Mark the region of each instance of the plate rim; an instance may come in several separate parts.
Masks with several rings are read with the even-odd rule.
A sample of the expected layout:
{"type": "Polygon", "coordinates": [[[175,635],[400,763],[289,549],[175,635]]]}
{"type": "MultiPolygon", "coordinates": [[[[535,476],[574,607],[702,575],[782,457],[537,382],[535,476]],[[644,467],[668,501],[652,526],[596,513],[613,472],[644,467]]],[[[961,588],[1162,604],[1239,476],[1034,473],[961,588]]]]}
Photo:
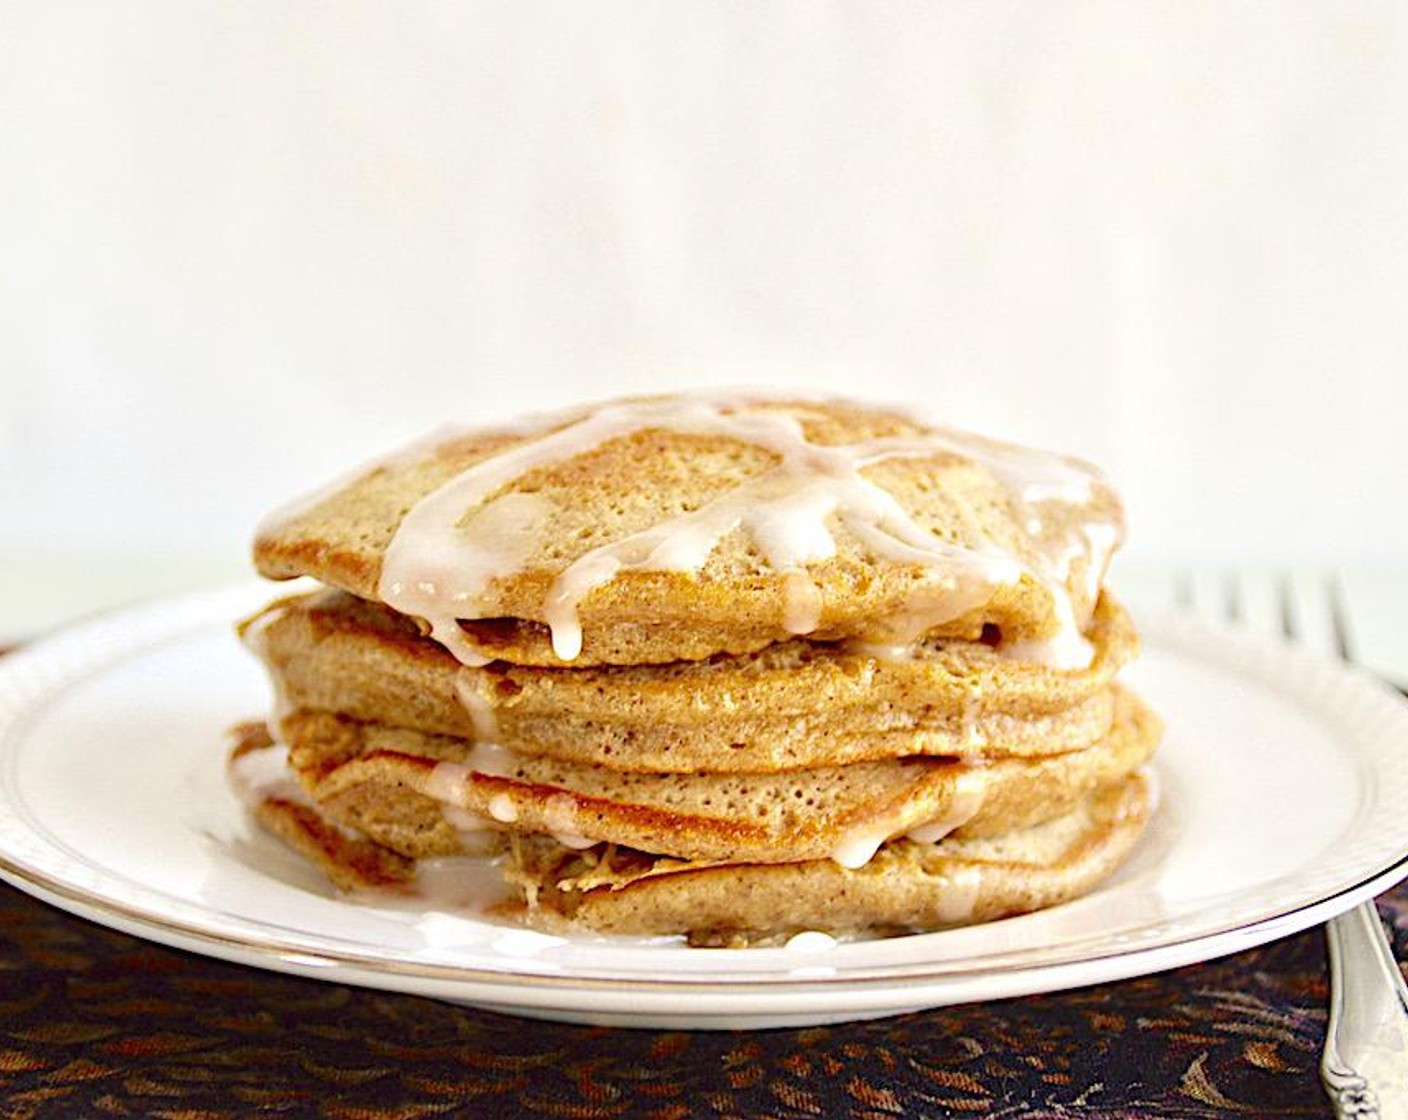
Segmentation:
{"type": "MultiPolygon", "coordinates": [[[[618,977],[521,972],[422,961],[406,962],[351,953],[344,955],[270,938],[263,944],[217,932],[86,892],[21,865],[0,851],[0,878],[21,890],[77,916],[133,932],[142,937],[183,948],[201,943],[217,958],[246,964],[245,952],[269,956],[269,967],[302,975],[345,976],[345,970],[401,979],[519,989],[525,986],[558,991],[623,991],[637,996],[643,993],[717,993],[734,998],[741,986],[751,992],[795,994],[822,988],[831,993],[918,983],[950,985],[998,976],[1012,977],[1088,967],[1112,961],[1142,962],[1145,957],[1171,957],[1152,972],[1233,953],[1298,932],[1343,912],[1408,878],[1408,856],[1336,893],[1265,916],[1253,922],[1236,922],[1140,948],[1095,953],[1063,959],[948,972],[929,967],[907,972],[878,968],[863,975],[790,977],[782,973],[724,980],[686,975],[679,977],[642,976],[618,977]],[[1185,957],[1179,950],[1208,942],[1219,943],[1236,935],[1248,935],[1243,944],[1231,945],[1210,954],[1185,957]],[[1275,927],[1264,938],[1257,935],[1268,927],[1275,927]]],[[[1125,976],[1147,974],[1141,967],[1125,976]]]]}

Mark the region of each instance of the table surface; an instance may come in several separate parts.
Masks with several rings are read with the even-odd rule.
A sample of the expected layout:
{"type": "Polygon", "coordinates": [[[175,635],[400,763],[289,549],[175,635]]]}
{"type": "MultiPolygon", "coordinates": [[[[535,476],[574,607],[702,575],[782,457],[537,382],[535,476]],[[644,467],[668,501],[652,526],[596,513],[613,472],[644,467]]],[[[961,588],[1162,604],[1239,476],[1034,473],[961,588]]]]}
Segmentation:
{"type": "MultiPolygon", "coordinates": [[[[272,1115],[401,1120],[425,1116],[653,1117],[863,1118],[964,1116],[1119,1117],[1331,1116],[1317,1078],[1328,1000],[1323,929],[1317,928],[1226,958],[1116,984],[835,1026],[731,1033],[615,1030],[529,1021],[432,1001],[250,969],[155,945],[69,916],[0,883],[0,1115],[8,1117],[155,1116],[190,1118],[272,1115]]],[[[1408,956],[1408,882],[1378,900],[1400,962],[1408,956]]],[[[1392,666],[1399,653],[1385,648],[1378,659],[1392,666]]]]}
{"type": "MultiPolygon", "coordinates": [[[[837,1026],[737,1033],[632,1031],[534,1022],[426,1000],[258,971],[164,948],[69,917],[4,886],[0,891],[0,1114],[13,1117],[127,1116],[232,1117],[260,1113],[388,1120],[440,1115],[682,1119],[688,1117],[863,1118],[1014,1115],[1114,1117],[1331,1116],[1317,1078],[1328,1003],[1323,932],[1317,928],[1235,956],[1117,984],[837,1026]]],[[[1401,886],[1380,901],[1401,961],[1408,952],[1408,887],[1401,886]]]]}

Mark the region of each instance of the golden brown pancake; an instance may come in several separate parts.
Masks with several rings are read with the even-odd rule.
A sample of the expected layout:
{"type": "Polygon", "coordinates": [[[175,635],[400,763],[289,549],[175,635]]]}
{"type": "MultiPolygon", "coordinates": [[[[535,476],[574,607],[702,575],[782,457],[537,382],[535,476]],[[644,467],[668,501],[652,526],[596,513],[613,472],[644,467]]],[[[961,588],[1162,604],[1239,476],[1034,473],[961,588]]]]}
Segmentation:
{"type": "Polygon", "coordinates": [[[687,860],[786,862],[827,858],[861,862],[883,841],[917,830],[982,837],[1021,828],[1067,812],[1093,788],[1123,776],[1147,761],[1160,735],[1159,720],[1136,696],[1117,691],[1117,719],[1106,738],[1083,750],[1031,759],[1007,758],[976,764],[917,758],[761,773],[642,774],[477,749],[466,740],[379,726],[324,712],[294,711],[281,722],[294,773],[323,816],[408,856],[422,858],[460,853],[463,829],[567,835],[687,860]]]}
{"type": "Polygon", "coordinates": [[[1069,813],[1032,827],[981,840],[951,837],[932,845],[903,840],[885,844],[865,866],[849,870],[828,859],[788,864],[734,864],[674,867],[627,852],[580,853],[537,837],[516,841],[509,878],[524,890],[523,920],[551,932],[589,931],[617,934],[648,934],[681,930],[696,944],[745,945],[775,940],[809,929],[843,934],[929,930],[981,922],[1055,905],[1087,893],[1122,864],[1140,835],[1151,808],[1149,785],[1136,773],[1097,789],[1069,813]]]}
{"type": "Polygon", "coordinates": [[[519,753],[649,772],[761,771],[921,755],[992,758],[1062,753],[1086,747],[1106,734],[1113,714],[1109,682],[1136,650],[1137,639],[1127,614],[1108,593],[1098,601],[1089,635],[1095,653],[1089,668],[1065,671],[1010,658],[984,644],[930,638],[895,656],[795,639],[750,654],[657,666],[596,667],[571,670],[508,666],[465,667],[390,609],[342,593],[326,591],[275,603],[242,627],[248,642],[269,668],[283,706],[341,712],[355,718],[434,734],[486,738],[519,753]]]}
{"type": "MultiPolygon", "coordinates": [[[[305,798],[283,790],[249,790],[246,799],[251,813],[263,828],[318,867],[333,885],[343,891],[394,886],[410,882],[416,874],[416,861],[365,836],[350,835],[305,798]]],[[[242,761],[275,746],[264,723],[252,721],[232,729],[236,741],[229,760],[232,777],[242,761]]]]}
{"type": "Polygon", "coordinates": [[[442,618],[437,638],[489,658],[530,665],[563,665],[549,634],[555,591],[568,569],[594,552],[618,547],[626,562],[575,604],[583,643],[573,665],[656,663],[754,651],[795,635],[799,609],[816,611],[805,630],[817,640],[910,641],[921,633],[977,640],[987,625],[1011,640],[1051,638],[1061,627],[1060,597],[1080,626],[1088,619],[1108,556],[1124,531],[1118,498],[1095,470],[1074,461],[928,426],[896,411],[836,401],[775,401],[698,397],[622,402],[512,430],[475,431],[446,437],[379,464],[331,493],[263,526],[254,546],[256,567],[272,579],[306,575],[409,613],[417,588],[391,584],[435,584],[436,609],[464,623],[455,633],[442,618]],[[453,535],[493,542],[482,551],[409,566],[405,580],[388,579],[387,562],[410,516],[441,488],[454,486],[438,517],[425,517],[437,548],[453,535]],[[736,497],[743,523],[724,530],[696,565],[646,558],[664,525],[688,531],[736,497]],[[776,544],[778,522],[791,515],[811,537],[776,544]],[[854,501],[824,513],[843,482],[854,501]],[[778,510],[768,524],[751,525],[748,512],[778,510]],[[801,516],[821,499],[814,525],[801,516]]]}
{"type": "MultiPolygon", "coordinates": [[[[519,892],[520,902],[496,906],[498,914],[550,932],[649,935],[678,932],[697,945],[744,946],[774,943],[803,930],[824,930],[843,935],[891,934],[977,923],[1055,905],[1088,893],[1126,860],[1153,809],[1148,781],[1137,773],[1098,786],[1066,812],[1035,825],[981,838],[957,832],[933,843],[899,839],[885,843],[861,868],[846,868],[830,859],[771,864],[672,860],[611,844],[578,851],[542,834],[509,833],[505,878],[519,892]]],[[[319,867],[340,890],[361,892],[410,886],[417,863],[364,837],[351,836],[314,806],[286,797],[268,796],[254,806],[260,824],[319,867]]],[[[258,732],[247,729],[237,756],[262,746],[258,732]]]]}

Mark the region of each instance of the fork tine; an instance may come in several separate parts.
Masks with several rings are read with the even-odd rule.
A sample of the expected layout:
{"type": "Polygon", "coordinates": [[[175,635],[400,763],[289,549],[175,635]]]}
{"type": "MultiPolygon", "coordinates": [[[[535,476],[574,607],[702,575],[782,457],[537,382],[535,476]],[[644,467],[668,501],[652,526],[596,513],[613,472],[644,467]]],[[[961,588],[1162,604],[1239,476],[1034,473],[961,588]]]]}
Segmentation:
{"type": "Polygon", "coordinates": [[[1345,569],[1337,572],[1335,585],[1349,649],[1355,663],[1374,672],[1408,694],[1408,648],[1403,641],[1403,635],[1408,629],[1408,596],[1404,596],[1401,570],[1385,568],[1345,569]]]}
{"type": "Polygon", "coordinates": [[[1330,613],[1333,642],[1337,655],[1346,662],[1354,662],[1354,651],[1350,633],[1348,616],[1345,607],[1342,590],[1339,581],[1332,576],[1326,582],[1326,595],[1330,613]]]}
{"type": "Polygon", "coordinates": [[[1229,574],[1223,570],[1198,568],[1187,574],[1182,582],[1186,590],[1186,602],[1180,603],[1201,618],[1217,622],[1226,622],[1232,596],[1229,592],[1229,574]]]}
{"type": "Polygon", "coordinates": [[[1241,625],[1247,621],[1246,612],[1244,581],[1236,570],[1231,570],[1224,575],[1224,608],[1227,619],[1234,624],[1241,625]]]}
{"type": "Polygon", "coordinates": [[[1174,580],[1174,600],[1177,606],[1184,610],[1192,610],[1195,606],[1194,583],[1192,574],[1187,571],[1181,571],[1174,580]]]}
{"type": "Polygon", "coordinates": [[[1324,656],[1337,656],[1341,651],[1336,637],[1334,616],[1328,591],[1329,583],[1322,573],[1299,568],[1287,573],[1284,598],[1285,626],[1287,634],[1308,651],[1324,656]]]}
{"type": "Polygon", "coordinates": [[[1295,618],[1294,595],[1290,577],[1288,573],[1283,573],[1279,582],[1279,605],[1281,613],[1281,633],[1287,641],[1294,641],[1297,637],[1297,626],[1295,618]]]}
{"type": "Polygon", "coordinates": [[[1237,570],[1232,578],[1235,582],[1237,615],[1231,617],[1244,628],[1254,633],[1269,637],[1283,636],[1284,614],[1279,597],[1279,573],[1264,567],[1251,566],[1237,570]]]}

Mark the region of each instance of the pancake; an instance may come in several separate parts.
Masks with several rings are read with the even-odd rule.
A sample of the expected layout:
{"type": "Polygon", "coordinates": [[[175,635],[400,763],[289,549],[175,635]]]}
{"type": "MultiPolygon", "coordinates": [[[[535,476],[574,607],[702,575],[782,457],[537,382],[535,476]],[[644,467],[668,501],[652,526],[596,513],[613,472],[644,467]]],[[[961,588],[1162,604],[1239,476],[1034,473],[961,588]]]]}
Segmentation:
{"type": "Polygon", "coordinates": [[[755,651],[803,632],[824,642],[845,639],[908,644],[921,634],[977,640],[988,627],[1012,642],[1068,639],[1087,624],[1110,555],[1124,533],[1119,500],[1095,469],[1072,460],[927,425],[898,411],[833,401],[769,401],[737,395],[660,398],[620,402],[506,429],[463,432],[411,448],[262,526],[253,549],[257,568],[272,579],[308,575],[421,620],[462,661],[500,660],[527,665],[660,663],[755,651]]]}
{"type": "Polygon", "coordinates": [[[935,839],[953,831],[980,837],[1021,828],[1067,812],[1093,788],[1129,773],[1147,760],[1160,734],[1158,718],[1130,692],[1117,691],[1117,719],[1105,739],[1083,750],[1033,759],[1006,758],[976,765],[937,759],[895,760],[765,773],[628,774],[602,767],[517,756],[462,740],[370,724],[328,712],[296,711],[280,722],[293,772],[322,815],[404,855],[420,858],[460,854],[463,832],[487,829],[571,836],[577,845],[610,843],[686,860],[785,862],[830,858],[845,864],[863,863],[882,842],[909,832],[935,839]]]}
{"type": "MultiPolygon", "coordinates": [[[[491,907],[498,916],[550,932],[641,935],[684,934],[692,944],[737,947],[773,943],[804,930],[826,930],[838,935],[892,934],[972,924],[1056,905],[1088,893],[1126,860],[1153,810],[1149,779],[1137,772],[1097,786],[1064,813],[1034,825],[980,838],[961,829],[935,842],[891,839],[859,868],[847,868],[830,859],[788,863],[738,863],[673,860],[610,844],[579,851],[545,835],[514,833],[504,847],[505,879],[519,897],[491,907]]],[[[332,822],[302,796],[276,787],[256,792],[254,813],[263,826],[316,865],[339,890],[365,895],[367,891],[415,892],[417,862],[332,822]]],[[[231,766],[269,750],[271,743],[262,725],[244,725],[231,766]]]]}
{"type": "Polygon", "coordinates": [[[522,889],[525,903],[515,911],[526,924],[547,931],[639,935],[683,930],[693,944],[735,946],[764,944],[812,929],[844,935],[907,932],[972,924],[1057,905],[1088,893],[1128,858],[1153,807],[1148,779],[1136,773],[1096,790],[1072,811],[1037,826],[982,840],[953,837],[931,845],[903,840],[884,845],[864,867],[849,870],[829,860],[787,864],[733,864],[705,867],[672,867],[613,851],[605,861],[540,839],[515,843],[508,878],[522,889]]]}
{"type": "Polygon", "coordinates": [[[251,721],[231,729],[235,742],[228,759],[231,783],[241,795],[254,819],[267,831],[316,866],[336,888],[345,891],[393,887],[409,883],[417,873],[416,861],[365,836],[347,830],[330,821],[291,780],[284,780],[285,768],[277,767],[272,780],[262,781],[250,774],[250,767],[268,769],[260,763],[276,747],[263,722],[251,721]]]}
{"type": "Polygon", "coordinates": [[[571,671],[511,666],[464,667],[406,618],[344,593],[324,591],[276,603],[242,626],[248,644],[267,665],[284,707],[337,711],[359,719],[430,733],[492,740],[512,751],[635,771],[691,773],[696,770],[753,772],[921,755],[992,758],[1063,753],[1091,745],[1108,731],[1113,710],[1109,682],[1136,651],[1137,639],[1128,616],[1110,595],[1101,595],[1087,636],[1095,652],[1087,668],[1067,671],[1012,658],[984,644],[932,638],[884,655],[846,645],[825,645],[796,638],[747,655],[665,665],[584,668],[571,671]]]}

